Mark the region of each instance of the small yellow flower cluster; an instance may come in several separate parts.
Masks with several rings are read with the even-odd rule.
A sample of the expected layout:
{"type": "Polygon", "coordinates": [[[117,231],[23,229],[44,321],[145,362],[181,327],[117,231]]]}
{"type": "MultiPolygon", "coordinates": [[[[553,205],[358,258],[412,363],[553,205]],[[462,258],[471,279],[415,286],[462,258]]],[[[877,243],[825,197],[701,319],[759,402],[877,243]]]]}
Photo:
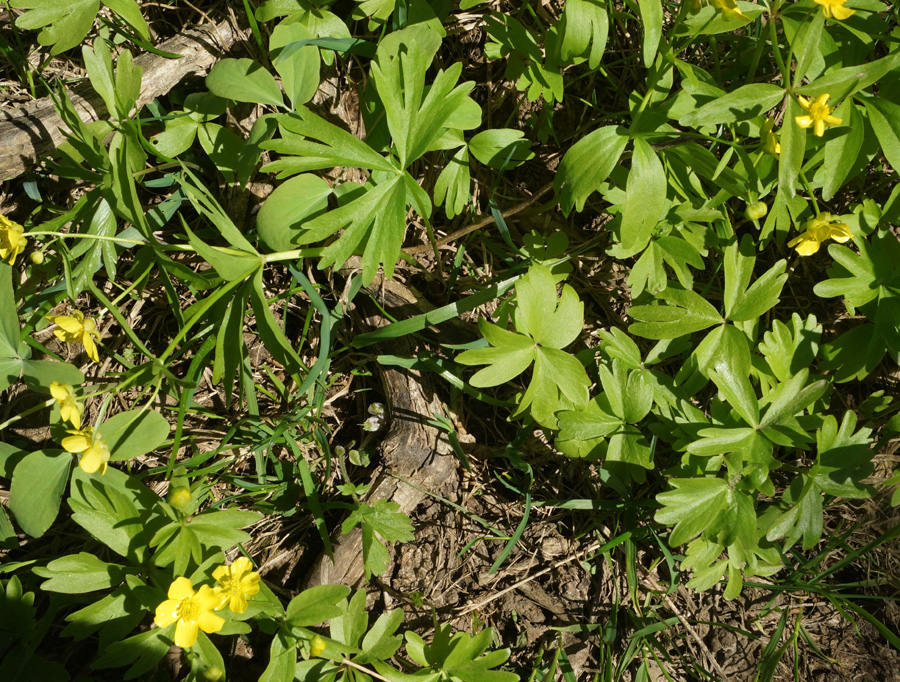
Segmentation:
{"type": "Polygon", "coordinates": [[[27,244],[27,239],[24,235],[24,227],[8,219],[6,216],[0,215],[0,260],[8,260],[13,266],[18,255],[22,253],[27,244]]]}
{"type": "Polygon", "coordinates": [[[829,213],[820,213],[819,215],[802,225],[803,233],[789,242],[788,246],[796,249],[800,256],[808,256],[816,253],[824,241],[831,239],[841,243],[847,242],[853,237],[847,224],[837,222],[836,217],[829,213]]]}
{"type": "Polygon", "coordinates": [[[845,20],[855,13],[855,10],[844,7],[846,0],[815,0],[816,3],[823,6],[823,11],[826,18],[838,20],[845,20]]]}
{"type": "Polygon", "coordinates": [[[234,613],[243,613],[248,607],[247,597],[259,593],[260,575],[254,571],[250,559],[241,556],[231,564],[218,567],[212,574],[218,583],[214,588],[204,584],[195,592],[190,580],[185,577],[178,577],[171,584],[167,594],[168,598],[156,607],[154,623],[161,628],[176,623],[174,644],[182,648],[189,648],[195,644],[200,630],[206,633],[216,633],[223,627],[225,620],[213,612],[227,607],[234,613]]]}
{"type": "Polygon", "coordinates": [[[99,362],[99,357],[95,340],[100,340],[100,334],[93,319],[85,317],[80,310],[72,310],[70,315],[50,315],[46,318],[52,323],[57,324],[59,328],[54,331],[55,336],[60,340],[67,343],[78,342],[82,343],[87,354],[94,362],[99,362]]]}

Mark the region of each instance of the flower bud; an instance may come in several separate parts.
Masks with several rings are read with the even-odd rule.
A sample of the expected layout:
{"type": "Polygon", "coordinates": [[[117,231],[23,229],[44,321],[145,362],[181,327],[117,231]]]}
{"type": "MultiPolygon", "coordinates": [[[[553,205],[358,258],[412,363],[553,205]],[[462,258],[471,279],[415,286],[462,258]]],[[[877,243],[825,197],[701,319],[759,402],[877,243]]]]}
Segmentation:
{"type": "Polygon", "coordinates": [[[39,251],[35,251],[30,254],[30,259],[33,265],[41,265],[44,261],[44,256],[43,252],[39,251]]]}
{"type": "Polygon", "coordinates": [[[767,205],[762,200],[751,204],[748,204],[745,210],[745,216],[751,220],[757,220],[761,219],[767,215],[768,209],[767,205]]]}
{"type": "Polygon", "coordinates": [[[212,682],[218,682],[224,679],[225,673],[223,669],[218,666],[214,665],[207,668],[203,673],[203,679],[212,682]]]}
{"type": "Polygon", "coordinates": [[[326,643],[322,637],[316,634],[311,641],[310,651],[311,657],[317,657],[321,655],[324,651],[326,647],[326,643]]]}
{"type": "Polygon", "coordinates": [[[192,497],[190,489],[185,486],[180,486],[172,489],[169,494],[169,502],[171,506],[180,511],[185,511],[192,502],[192,497]]]}

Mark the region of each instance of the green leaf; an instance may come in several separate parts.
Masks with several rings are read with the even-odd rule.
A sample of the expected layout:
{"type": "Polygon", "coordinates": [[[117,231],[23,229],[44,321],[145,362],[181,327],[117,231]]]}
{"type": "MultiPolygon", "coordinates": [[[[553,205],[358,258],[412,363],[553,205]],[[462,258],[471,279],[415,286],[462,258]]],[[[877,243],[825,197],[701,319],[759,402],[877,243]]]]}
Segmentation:
{"type": "Polygon", "coordinates": [[[480,162],[495,169],[514,168],[535,156],[531,149],[531,141],[525,138],[523,131],[505,128],[485,130],[472,137],[468,144],[468,151],[480,162]]]}
{"type": "Polygon", "coordinates": [[[803,80],[809,72],[815,62],[822,59],[820,42],[825,21],[824,12],[816,12],[811,21],[805,22],[795,35],[795,41],[791,44],[797,63],[794,73],[793,82],[794,87],[801,85],[803,80]]]}
{"type": "Polygon", "coordinates": [[[57,516],[62,496],[65,489],[72,460],[71,454],[56,450],[41,450],[27,454],[15,467],[10,485],[9,506],[22,530],[32,537],[40,537],[50,528],[57,516]]]}
{"type": "Polygon", "coordinates": [[[839,428],[836,419],[831,415],[827,415],[816,435],[818,455],[816,464],[810,471],[810,475],[821,490],[828,494],[849,498],[867,498],[871,495],[870,487],[861,482],[873,472],[871,442],[872,428],[864,427],[856,431],[857,419],[853,411],[846,411],[839,428]]]}
{"type": "Polygon", "coordinates": [[[355,136],[315,115],[304,107],[289,115],[278,115],[277,120],[283,138],[260,142],[261,148],[275,151],[283,155],[292,155],[261,167],[263,172],[281,171],[278,177],[282,178],[301,172],[344,166],[395,172],[399,170],[390,160],[383,157],[355,136]]]}
{"type": "Polygon", "coordinates": [[[598,190],[616,166],[629,139],[618,126],[610,125],[594,131],[575,143],[565,154],[557,169],[555,185],[564,214],[568,215],[574,206],[578,213],[582,211],[589,195],[598,190]]]}
{"type": "Polygon", "coordinates": [[[779,164],[778,169],[779,191],[786,192],[790,198],[795,195],[806,147],[806,130],[795,124],[794,117],[805,114],[794,97],[788,97],[784,120],[788,124],[781,127],[780,140],[781,150],[779,156],[779,164]]]}
{"type": "Polygon", "coordinates": [[[642,138],[634,138],[634,148],[631,171],[628,176],[626,187],[626,199],[620,229],[620,237],[623,249],[630,255],[643,250],[649,241],[668,203],[666,197],[668,185],[664,168],[659,158],[648,143],[642,138]]]}
{"type": "Polygon", "coordinates": [[[650,67],[654,62],[662,35],[663,23],[663,9],[661,0],[646,0],[638,5],[643,31],[642,55],[645,66],[650,67]]]}
{"type": "Polygon", "coordinates": [[[634,335],[650,339],[666,339],[675,338],[698,331],[723,322],[723,318],[710,303],[693,291],[671,285],[658,295],[670,305],[648,305],[632,306],[629,311],[629,316],[640,321],[629,325],[629,331],[634,335]]]}
{"type": "MultiPolygon", "coordinates": [[[[535,350],[533,342],[527,337],[503,330],[499,331],[517,337],[515,341],[496,347],[468,350],[457,356],[456,361],[464,365],[476,365],[485,364],[489,366],[480,370],[470,378],[469,383],[476,388],[482,388],[501,385],[511,380],[526,370],[534,362],[535,350]]],[[[484,335],[484,327],[489,324],[480,320],[479,325],[484,335]]]]}
{"type": "Polygon", "coordinates": [[[91,28],[99,10],[99,0],[12,0],[10,5],[16,8],[29,10],[17,18],[15,23],[18,28],[30,30],[42,29],[38,36],[38,44],[52,47],[49,54],[57,55],[79,44],[91,28]]]}
{"type": "Polygon", "coordinates": [[[668,481],[674,490],[657,494],[657,500],[664,506],[655,514],[655,520],[660,523],[675,526],[669,537],[669,543],[673,546],[681,545],[707,530],[715,528],[718,515],[725,507],[729,489],[726,481],[719,478],[697,478],[693,479],[672,479],[668,481]]]}
{"type": "Polygon", "coordinates": [[[21,358],[19,320],[15,303],[16,299],[12,284],[12,269],[6,262],[0,262],[0,358],[21,358]]]}
{"type": "Polygon", "coordinates": [[[265,104],[283,108],[284,102],[282,92],[273,76],[259,64],[250,59],[238,59],[227,58],[217,61],[206,77],[206,86],[216,96],[241,102],[265,104]]]}
{"type": "Polygon", "coordinates": [[[204,548],[211,549],[217,549],[228,550],[236,545],[250,540],[252,536],[240,529],[258,522],[263,516],[257,512],[234,510],[220,510],[192,516],[188,526],[204,548]]]}
{"type": "Polygon", "coordinates": [[[754,245],[749,235],[744,235],[739,250],[735,244],[726,249],[726,267],[725,318],[731,321],[755,320],[779,303],[781,291],[787,279],[785,259],[778,261],[765,273],[751,285],[747,286],[755,262],[754,245]]]}
{"type": "Polygon", "coordinates": [[[769,403],[764,416],[759,425],[759,429],[765,429],[789,419],[797,415],[816,401],[824,394],[828,386],[828,382],[823,379],[807,385],[809,371],[803,368],[787,382],[781,383],[766,396],[769,403]]]}
{"type": "Polygon", "coordinates": [[[168,421],[160,413],[153,410],[130,410],[116,415],[103,423],[98,430],[105,444],[110,448],[110,461],[119,461],[140,456],[160,447],[167,439],[170,428],[168,421]]]}
{"type": "Polygon", "coordinates": [[[444,167],[436,181],[433,194],[435,203],[439,205],[444,205],[447,217],[451,219],[462,212],[471,200],[470,186],[471,182],[469,162],[469,155],[467,147],[463,146],[458,150],[444,167]]]}
{"type": "Polygon", "coordinates": [[[49,562],[46,567],[36,567],[32,570],[36,575],[49,579],[41,584],[41,590],[71,594],[80,594],[113,587],[125,579],[125,566],[104,562],[91,553],[81,552],[62,557],[49,562]]]}
{"type": "Polygon", "coordinates": [[[386,500],[376,500],[371,503],[361,503],[342,524],[342,532],[346,534],[352,528],[357,525],[367,525],[384,539],[388,541],[411,541],[414,536],[411,522],[406,515],[398,511],[399,507],[397,503],[386,500]]]}
{"type": "Polygon", "coordinates": [[[402,175],[395,175],[388,180],[370,189],[358,198],[308,222],[305,231],[298,239],[300,244],[310,243],[325,238],[343,228],[343,232],[339,238],[323,250],[319,264],[320,269],[333,265],[339,267],[362,249],[363,283],[371,282],[377,273],[379,266],[383,266],[385,276],[391,278],[400,252],[407,227],[406,212],[407,191],[402,175]]]}
{"type": "Polygon", "coordinates": [[[560,56],[565,62],[577,57],[586,57],[591,71],[598,68],[607,42],[609,27],[609,21],[605,3],[600,0],[568,0],[565,5],[561,23],[562,41],[560,48],[560,56]]]}
{"type": "Polygon", "coordinates": [[[227,282],[244,280],[253,272],[261,268],[262,263],[258,255],[234,249],[224,249],[211,246],[197,237],[184,222],[182,226],[186,233],[191,246],[206,262],[210,264],[218,275],[227,282]]]}
{"type": "Polygon", "coordinates": [[[82,45],[82,56],[91,86],[102,98],[110,116],[115,118],[119,113],[116,102],[116,89],[111,55],[106,41],[102,39],[94,40],[93,49],[86,45],[82,45]]]}
{"type": "Polygon", "coordinates": [[[815,315],[810,315],[804,320],[795,311],[791,316],[790,326],[779,320],[772,320],[772,330],[765,333],[758,347],[778,380],[784,382],[802,369],[808,367],[817,356],[822,334],[822,325],[818,324],[815,315]]]}
{"type": "Polygon", "coordinates": [[[153,628],[147,631],[120,641],[112,643],[91,665],[91,669],[100,669],[121,667],[134,663],[123,675],[122,679],[127,680],[133,679],[153,669],[169,650],[173,642],[175,623],[164,628],[153,628]]]}
{"type": "Polygon", "coordinates": [[[754,390],[746,373],[728,357],[723,355],[714,361],[713,366],[708,372],[709,378],[714,382],[725,399],[746,422],[755,428],[759,426],[759,405],[754,390]]]}
{"type": "Polygon", "coordinates": [[[870,122],[881,147],[883,153],[888,162],[895,170],[900,168],[900,138],[900,106],[879,97],[873,97],[862,100],[867,112],[870,122]]]}
{"type": "MultiPolygon", "coordinates": [[[[73,475],[68,503],[74,512],[72,518],[95,538],[122,556],[135,562],[143,561],[147,551],[145,533],[148,538],[152,527],[139,510],[140,499],[114,483],[116,476],[110,468],[102,478],[83,473],[80,469],[76,469],[73,475]]],[[[130,479],[126,474],[115,472],[125,479],[130,479]]],[[[153,493],[145,488],[146,492],[156,497],[153,493]]]]}
{"type": "Polygon", "coordinates": [[[285,617],[288,623],[294,628],[313,626],[341,615],[342,610],[337,604],[350,594],[350,589],[342,585],[320,585],[305,590],[291,600],[287,608],[285,617]]]}
{"type": "Polygon", "coordinates": [[[134,0],[103,0],[103,4],[110,8],[129,24],[139,35],[143,39],[148,42],[152,40],[149,28],[143,16],[140,8],[134,0]]]}
{"type": "MultiPolygon", "coordinates": [[[[815,97],[822,94],[830,94],[833,101],[840,101],[857,92],[875,83],[887,74],[897,69],[900,64],[900,53],[894,52],[882,58],[863,64],[849,66],[829,72],[812,82],[796,89],[794,93],[810,97],[815,97]]],[[[786,125],[782,130],[788,129],[786,125]]],[[[782,148],[785,146],[782,140],[782,148]]]]}
{"type": "Polygon", "coordinates": [[[308,44],[288,52],[288,48],[292,43],[312,39],[312,33],[300,22],[289,23],[282,23],[275,27],[269,40],[269,50],[272,55],[274,68],[281,78],[283,87],[294,109],[312,99],[319,85],[320,77],[320,61],[318,48],[308,44]]]}
{"type": "Polygon", "coordinates": [[[828,139],[825,144],[825,157],[821,168],[824,174],[822,190],[823,200],[830,201],[841,187],[856,164],[864,139],[865,126],[856,106],[853,101],[847,100],[840,109],[843,125],[837,130],[836,134],[828,139]]]}
{"type": "Polygon", "coordinates": [[[440,44],[440,35],[423,25],[414,25],[390,34],[379,42],[376,58],[371,65],[371,74],[384,108],[388,126],[400,160],[400,167],[405,168],[428,150],[441,135],[451,116],[460,108],[474,84],[470,82],[456,86],[463,66],[458,62],[446,70],[439,69],[426,93],[426,73],[440,44]]]}
{"type": "MultiPolygon", "coordinates": [[[[125,574],[126,583],[112,593],[77,611],[68,614],[65,619],[68,624],[60,633],[65,637],[71,637],[76,641],[80,641],[99,631],[101,644],[108,641],[119,639],[123,633],[129,632],[145,615],[143,610],[134,608],[133,599],[152,595],[156,599],[156,591],[148,587],[135,576],[125,574]]],[[[146,605],[142,600],[141,605],[146,605]]]]}
{"type": "Polygon", "coordinates": [[[785,537],[785,548],[789,548],[802,537],[804,550],[808,550],[815,546],[821,537],[823,526],[823,515],[822,492],[811,477],[801,473],[784,493],[783,500],[790,508],[775,518],[765,537],[771,542],[785,537]]]}
{"type": "Polygon", "coordinates": [[[572,287],[565,284],[557,302],[556,281],[551,271],[543,265],[532,265],[527,274],[516,283],[517,305],[515,312],[515,322],[517,330],[532,337],[536,343],[546,347],[561,349],[572,343],[581,332],[584,318],[584,305],[572,287]]]}
{"type": "Polygon", "coordinates": [[[302,383],[299,377],[300,369],[307,369],[271,312],[270,305],[263,290],[263,272],[261,268],[256,273],[253,279],[253,285],[250,291],[250,297],[256,320],[257,330],[265,345],[275,361],[282,365],[287,372],[294,377],[298,384],[302,383]]]}
{"type": "Polygon", "coordinates": [[[754,83],[742,86],[706,104],[682,117],[678,122],[682,125],[698,128],[706,126],[750,120],[772,109],[784,98],[784,90],[777,85],[765,83],[754,83]]]}

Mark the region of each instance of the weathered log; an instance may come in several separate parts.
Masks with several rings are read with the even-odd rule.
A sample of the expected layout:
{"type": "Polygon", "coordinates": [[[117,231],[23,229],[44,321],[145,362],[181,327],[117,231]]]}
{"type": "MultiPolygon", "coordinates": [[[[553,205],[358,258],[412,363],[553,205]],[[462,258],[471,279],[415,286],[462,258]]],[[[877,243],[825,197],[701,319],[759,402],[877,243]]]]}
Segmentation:
{"type": "MultiPolygon", "coordinates": [[[[134,60],[143,70],[141,92],[138,102],[139,107],[168,92],[188,74],[203,74],[230,48],[241,34],[226,20],[217,25],[189,28],[157,46],[162,51],[182,55],[181,59],[172,59],[150,53],[141,55],[134,60]]],[[[19,112],[0,112],[0,178],[8,180],[35,166],[62,142],[67,129],[56,113],[50,96],[26,104],[19,112]]],[[[70,95],[77,111],[85,122],[95,121],[106,113],[102,100],[86,81],[71,89],[70,95]]]]}

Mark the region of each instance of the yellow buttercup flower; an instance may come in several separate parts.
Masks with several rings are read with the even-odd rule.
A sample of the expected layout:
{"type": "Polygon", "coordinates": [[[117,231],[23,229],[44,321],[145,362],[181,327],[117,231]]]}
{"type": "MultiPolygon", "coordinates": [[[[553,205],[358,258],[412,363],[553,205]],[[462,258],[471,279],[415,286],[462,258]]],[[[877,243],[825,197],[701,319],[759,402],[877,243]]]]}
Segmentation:
{"type": "Polygon", "coordinates": [[[22,253],[27,244],[27,239],[24,235],[24,227],[8,219],[6,216],[0,215],[0,260],[9,260],[10,264],[14,265],[17,256],[22,253]]]}
{"type": "Polygon", "coordinates": [[[855,10],[843,6],[847,0],[815,0],[816,3],[822,5],[825,16],[830,19],[841,20],[845,20],[855,13],[855,10]]]}
{"type": "Polygon", "coordinates": [[[817,137],[821,137],[824,133],[826,125],[840,125],[843,120],[832,115],[833,108],[827,106],[830,95],[826,93],[818,96],[815,100],[811,102],[804,97],[798,95],[798,101],[801,107],[807,114],[795,117],[796,124],[804,129],[814,127],[814,133],[817,137]]]}
{"type": "Polygon", "coordinates": [[[196,593],[187,577],[178,577],[171,584],[167,593],[168,599],[164,601],[156,608],[154,622],[158,627],[165,627],[176,622],[174,643],[181,648],[189,648],[195,644],[200,630],[206,633],[218,632],[224,625],[225,619],[212,613],[219,601],[212,588],[206,585],[201,586],[196,593]]]}
{"type": "Polygon", "coordinates": [[[315,635],[311,640],[310,649],[310,653],[311,657],[318,657],[325,651],[326,647],[326,643],[324,639],[319,635],[315,635]]]}
{"type": "Polygon", "coordinates": [[[94,338],[100,340],[100,334],[93,319],[85,317],[80,310],[72,310],[70,315],[66,316],[60,315],[51,315],[46,318],[51,322],[57,324],[59,328],[53,331],[57,338],[66,343],[77,342],[82,343],[88,356],[95,362],[100,361],[94,338]]]}
{"type": "Polygon", "coordinates": [[[247,597],[257,594],[259,590],[260,575],[252,570],[252,563],[245,557],[239,557],[230,565],[224,565],[214,569],[213,578],[219,583],[213,589],[219,601],[216,610],[220,610],[227,604],[230,610],[235,613],[243,613],[248,607],[247,597]]]}
{"type": "Polygon", "coordinates": [[[83,411],[83,407],[75,396],[73,387],[68,384],[62,384],[56,381],[52,381],[50,387],[51,396],[60,404],[60,413],[63,420],[70,422],[75,429],[80,429],[83,411]]]}
{"type": "Polygon", "coordinates": [[[767,117],[761,130],[760,136],[763,142],[763,151],[776,158],[780,156],[781,147],[777,135],[773,130],[775,122],[773,118],[767,117]]]}
{"type": "Polygon", "coordinates": [[[64,450],[73,454],[82,453],[79,462],[79,466],[86,474],[93,474],[99,470],[101,475],[105,474],[111,453],[109,449],[99,436],[94,433],[93,426],[85,429],[67,430],[70,435],[62,440],[61,444],[64,450]]]}
{"type": "Polygon", "coordinates": [[[823,242],[829,239],[842,243],[849,241],[852,237],[848,224],[836,222],[836,218],[829,213],[822,213],[802,225],[803,233],[789,242],[788,246],[796,249],[799,255],[808,256],[816,253],[823,242]]]}
{"type": "Polygon", "coordinates": [[[749,17],[742,13],[735,0],[711,0],[712,4],[725,16],[732,19],[742,19],[749,20],[749,17]]]}

